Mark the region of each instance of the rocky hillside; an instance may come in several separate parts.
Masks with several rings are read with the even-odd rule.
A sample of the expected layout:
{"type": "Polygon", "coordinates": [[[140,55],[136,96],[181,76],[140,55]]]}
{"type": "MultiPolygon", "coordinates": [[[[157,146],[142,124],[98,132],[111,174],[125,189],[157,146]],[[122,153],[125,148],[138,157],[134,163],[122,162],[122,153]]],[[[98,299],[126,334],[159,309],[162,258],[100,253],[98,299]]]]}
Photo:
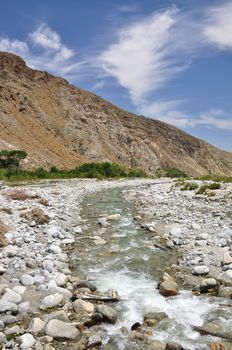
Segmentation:
{"type": "Polygon", "coordinates": [[[30,69],[21,58],[12,54],[0,52],[0,148],[12,148],[23,149],[28,152],[30,165],[37,166],[47,166],[54,165],[64,168],[69,168],[86,161],[112,161],[143,169],[148,172],[153,173],[159,168],[172,167],[180,168],[193,175],[204,174],[208,172],[221,174],[232,175],[232,153],[222,151],[174,127],[162,122],[135,115],[119,108],[93,94],[70,85],[66,80],[55,77],[45,72],[30,69]]]}

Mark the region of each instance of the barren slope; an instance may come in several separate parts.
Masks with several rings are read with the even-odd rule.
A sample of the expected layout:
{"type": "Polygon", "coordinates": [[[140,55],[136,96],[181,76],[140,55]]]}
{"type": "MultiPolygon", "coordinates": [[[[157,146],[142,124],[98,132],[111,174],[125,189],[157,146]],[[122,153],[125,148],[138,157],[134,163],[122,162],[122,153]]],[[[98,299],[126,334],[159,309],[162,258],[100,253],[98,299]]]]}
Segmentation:
{"type": "Polygon", "coordinates": [[[27,150],[31,164],[45,166],[54,165],[64,168],[72,167],[84,161],[104,161],[108,160],[121,163],[140,168],[152,173],[159,168],[174,166],[182,169],[194,175],[203,174],[208,172],[222,174],[232,175],[232,153],[222,151],[201,140],[197,139],[174,127],[162,122],[149,119],[129,113],[115,106],[95,95],[70,85],[66,80],[55,77],[45,72],[30,69],[20,57],[7,53],[0,53],[0,148],[17,148],[27,150]]]}

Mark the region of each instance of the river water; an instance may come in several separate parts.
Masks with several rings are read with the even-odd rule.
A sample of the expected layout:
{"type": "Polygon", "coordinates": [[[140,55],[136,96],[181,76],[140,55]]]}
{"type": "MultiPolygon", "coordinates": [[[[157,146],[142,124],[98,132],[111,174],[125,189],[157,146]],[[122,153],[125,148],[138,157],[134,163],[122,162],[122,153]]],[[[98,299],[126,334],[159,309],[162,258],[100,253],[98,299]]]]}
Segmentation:
{"type": "Polygon", "coordinates": [[[193,296],[191,291],[184,290],[176,297],[165,298],[158,293],[157,284],[165,269],[177,261],[175,254],[168,251],[158,249],[151,245],[146,231],[140,228],[134,219],[136,214],[132,205],[126,201],[120,189],[110,189],[86,197],[81,208],[81,218],[84,235],[88,237],[99,236],[104,239],[106,243],[97,245],[90,239],[78,240],[79,250],[79,259],[77,268],[81,273],[89,277],[101,292],[112,288],[116,289],[120,295],[121,301],[113,305],[119,313],[119,321],[114,325],[104,325],[105,333],[104,342],[109,344],[104,349],[117,349],[122,350],[141,349],[141,346],[131,345],[120,330],[124,326],[129,329],[136,322],[142,322],[144,314],[148,312],[165,312],[169,318],[160,322],[158,327],[154,329],[153,338],[162,342],[175,341],[187,349],[209,349],[208,345],[213,339],[207,336],[201,336],[193,330],[193,326],[201,326],[208,317],[216,312],[219,306],[219,299],[193,296]],[[121,220],[114,222],[108,227],[101,227],[98,223],[98,218],[107,216],[116,213],[121,213],[121,220]]]}

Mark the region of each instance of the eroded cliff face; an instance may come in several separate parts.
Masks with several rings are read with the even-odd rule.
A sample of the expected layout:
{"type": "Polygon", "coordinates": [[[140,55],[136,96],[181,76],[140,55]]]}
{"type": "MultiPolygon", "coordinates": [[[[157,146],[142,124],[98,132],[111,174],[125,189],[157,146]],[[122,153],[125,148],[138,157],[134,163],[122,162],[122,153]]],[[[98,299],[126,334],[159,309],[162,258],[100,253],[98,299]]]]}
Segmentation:
{"type": "Polygon", "coordinates": [[[193,175],[198,175],[210,172],[221,174],[232,175],[232,154],[218,149],[201,140],[197,139],[174,127],[162,122],[135,115],[119,108],[93,94],[70,85],[66,80],[55,77],[45,72],[34,70],[26,66],[25,62],[19,57],[9,53],[0,53],[0,148],[17,148],[26,150],[29,155],[29,163],[33,166],[49,166],[53,165],[64,168],[70,168],[86,161],[112,161],[125,164],[131,167],[141,168],[150,173],[154,173],[158,168],[173,167],[180,168],[193,175]]]}

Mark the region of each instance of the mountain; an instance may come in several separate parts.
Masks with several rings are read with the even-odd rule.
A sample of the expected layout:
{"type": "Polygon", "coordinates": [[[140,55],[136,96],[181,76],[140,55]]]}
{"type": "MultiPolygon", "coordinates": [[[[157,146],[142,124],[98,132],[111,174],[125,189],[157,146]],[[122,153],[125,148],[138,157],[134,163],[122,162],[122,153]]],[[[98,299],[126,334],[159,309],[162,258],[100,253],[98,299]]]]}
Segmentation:
{"type": "Polygon", "coordinates": [[[87,161],[110,161],[125,164],[131,167],[141,168],[150,173],[154,173],[158,168],[177,167],[193,175],[212,173],[232,175],[232,153],[220,150],[207,143],[163,122],[135,115],[115,106],[94,94],[78,88],[68,83],[65,79],[59,78],[47,73],[29,68],[22,58],[10,53],[0,52],[0,149],[22,149],[28,152],[29,166],[43,166],[47,167],[53,165],[63,168],[70,168],[87,161]]]}

